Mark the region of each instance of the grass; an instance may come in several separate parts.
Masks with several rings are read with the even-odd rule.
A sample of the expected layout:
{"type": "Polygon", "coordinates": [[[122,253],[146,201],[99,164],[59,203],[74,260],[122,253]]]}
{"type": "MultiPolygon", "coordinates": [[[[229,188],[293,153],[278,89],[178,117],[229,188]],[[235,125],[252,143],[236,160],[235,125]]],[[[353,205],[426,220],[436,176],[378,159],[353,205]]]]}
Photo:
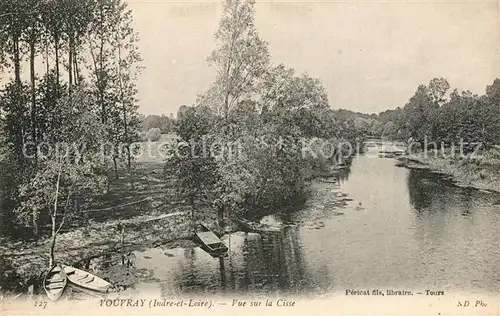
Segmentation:
{"type": "Polygon", "coordinates": [[[500,192],[500,149],[494,147],[488,150],[483,151],[478,154],[465,158],[456,157],[452,158],[448,155],[443,156],[438,154],[419,154],[408,157],[428,166],[431,170],[442,172],[451,175],[458,184],[464,186],[470,186],[475,188],[500,192]]]}
{"type": "MultiPolygon", "coordinates": [[[[146,246],[152,246],[180,240],[190,240],[192,231],[191,210],[176,193],[174,179],[163,176],[163,161],[157,157],[142,158],[135,162],[135,170],[130,174],[121,169],[117,178],[111,176],[109,192],[98,198],[65,224],[64,230],[58,235],[55,252],[57,261],[68,264],[77,264],[89,258],[101,256],[107,253],[134,249],[146,246]],[[125,227],[122,241],[121,226],[125,227]]],[[[27,280],[38,279],[43,271],[48,267],[49,225],[41,226],[42,237],[34,240],[26,240],[4,239],[0,245],[0,256],[3,269],[0,274],[0,284],[6,284],[1,291],[25,289],[27,280]]],[[[161,144],[172,140],[172,135],[164,135],[160,141],[150,145],[159,148],[161,144]]],[[[202,213],[211,218],[215,215],[205,208],[202,213]]]]}
{"type": "Polygon", "coordinates": [[[138,150],[135,157],[135,161],[138,163],[160,163],[164,162],[167,155],[168,146],[173,143],[176,138],[175,134],[162,134],[160,140],[153,142],[140,142],[140,150],[138,150]]]}
{"type": "MultiPolygon", "coordinates": [[[[119,170],[117,177],[110,173],[110,189],[108,193],[95,199],[92,204],[83,206],[76,216],[66,223],[62,232],[58,235],[55,249],[56,261],[72,265],[81,266],[83,262],[88,262],[90,258],[117,255],[137,249],[167,244],[172,245],[180,242],[184,245],[191,245],[192,230],[191,209],[176,193],[175,179],[164,175],[163,169],[164,165],[163,157],[142,155],[137,157],[134,170],[130,174],[124,170],[119,170]],[[125,227],[122,234],[121,226],[125,227]]],[[[0,256],[3,269],[0,273],[0,284],[9,284],[10,289],[17,291],[21,288],[24,292],[29,282],[39,279],[41,272],[46,271],[48,262],[49,226],[41,227],[42,237],[34,240],[18,240],[8,239],[0,244],[0,256]]],[[[207,207],[197,206],[197,218],[209,225],[216,221],[215,211],[207,207]]],[[[171,135],[163,135],[160,141],[146,144],[155,152],[175,138],[171,135]]],[[[113,274],[109,274],[110,280],[114,281],[113,274]]]]}

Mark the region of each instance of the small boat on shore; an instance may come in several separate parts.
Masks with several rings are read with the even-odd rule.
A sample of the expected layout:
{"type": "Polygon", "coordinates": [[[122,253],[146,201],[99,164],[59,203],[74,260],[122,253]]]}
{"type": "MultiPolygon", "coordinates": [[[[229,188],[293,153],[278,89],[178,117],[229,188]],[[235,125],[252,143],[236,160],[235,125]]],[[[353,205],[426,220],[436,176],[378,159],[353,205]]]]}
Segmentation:
{"type": "Polygon", "coordinates": [[[43,287],[46,293],[48,298],[53,301],[57,300],[61,297],[68,282],[67,277],[62,267],[58,264],[52,267],[47,273],[44,278],[43,283],[43,287]]]}
{"type": "Polygon", "coordinates": [[[228,251],[228,248],[216,234],[209,228],[206,225],[199,223],[196,228],[194,234],[197,241],[201,244],[201,248],[207,252],[213,257],[217,257],[226,255],[228,251]]]}
{"type": "Polygon", "coordinates": [[[282,227],[280,226],[271,226],[271,225],[254,222],[246,219],[241,218],[237,220],[237,221],[241,229],[248,232],[280,232],[282,227]]]}
{"type": "Polygon", "coordinates": [[[78,287],[88,290],[102,293],[106,293],[111,287],[111,283],[110,283],[99,277],[88,272],[69,266],[62,265],[63,269],[66,275],[69,282],[78,287]]]}
{"type": "Polygon", "coordinates": [[[394,158],[397,156],[394,153],[390,152],[384,152],[380,151],[382,152],[378,152],[378,157],[381,158],[394,158]]]}
{"type": "Polygon", "coordinates": [[[325,183],[334,184],[338,184],[338,179],[336,178],[320,178],[319,181],[325,183]]]}
{"type": "Polygon", "coordinates": [[[379,157],[384,158],[392,158],[399,157],[405,155],[406,149],[403,147],[392,144],[394,145],[384,146],[383,146],[379,149],[378,153],[379,157]]]}
{"type": "Polygon", "coordinates": [[[339,170],[343,170],[348,168],[351,167],[347,164],[345,163],[341,163],[337,165],[336,165],[333,167],[332,168],[333,171],[339,170]]]}

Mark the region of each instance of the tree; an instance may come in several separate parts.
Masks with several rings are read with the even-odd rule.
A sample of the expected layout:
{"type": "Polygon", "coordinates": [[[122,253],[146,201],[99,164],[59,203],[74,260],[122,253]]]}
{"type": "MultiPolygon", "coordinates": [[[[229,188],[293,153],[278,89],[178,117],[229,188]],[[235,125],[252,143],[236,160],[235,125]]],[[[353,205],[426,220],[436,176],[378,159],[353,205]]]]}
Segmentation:
{"type": "Polygon", "coordinates": [[[384,123],[380,121],[377,119],[373,119],[371,123],[371,126],[369,130],[369,134],[372,135],[381,136],[383,133],[384,127],[384,123]]]}
{"type": "Polygon", "coordinates": [[[384,136],[390,138],[390,139],[396,136],[397,131],[397,127],[396,126],[392,121],[387,121],[389,122],[386,122],[383,128],[382,136],[384,136]]]}
{"type": "Polygon", "coordinates": [[[130,144],[137,140],[139,123],[137,109],[137,91],[135,83],[142,68],[139,65],[141,58],[137,48],[138,36],[131,26],[132,22],[131,11],[127,9],[127,5],[119,0],[102,0],[96,2],[87,37],[87,41],[92,61],[91,65],[92,79],[95,99],[99,109],[101,121],[107,126],[106,138],[113,146],[111,154],[116,177],[118,177],[118,159],[123,157],[121,150],[124,146],[127,162],[127,166],[130,172],[132,158],[130,150],[130,144]]]}
{"type": "Polygon", "coordinates": [[[283,65],[279,65],[268,71],[263,83],[259,106],[265,122],[278,121],[282,122],[281,127],[286,131],[289,126],[297,127],[302,131],[303,135],[312,137],[319,136],[322,132],[321,123],[323,111],[329,107],[327,93],[319,80],[311,77],[306,74],[297,77],[294,70],[283,65]]]}
{"type": "Polygon", "coordinates": [[[216,67],[217,73],[216,80],[210,89],[201,99],[200,103],[212,105],[217,112],[227,119],[229,109],[243,99],[249,99],[259,91],[259,78],[263,76],[267,69],[269,62],[269,55],[266,43],[258,35],[254,23],[255,18],[254,7],[254,0],[225,0],[222,19],[220,21],[215,37],[218,46],[208,58],[209,63],[216,67]]]}
{"type": "Polygon", "coordinates": [[[460,135],[459,131],[461,118],[460,117],[461,97],[458,91],[455,89],[450,95],[450,100],[441,107],[439,114],[439,137],[446,145],[450,145],[459,141],[460,135]]]}
{"type": "Polygon", "coordinates": [[[195,210],[194,205],[196,200],[203,203],[211,203],[218,178],[218,167],[213,156],[206,153],[204,145],[210,146],[211,142],[208,138],[215,119],[210,108],[203,106],[184,106],[179,111],[175,128],[175,133],[180,138],[172,147],[165,165],[165,173],[174,175],[178,185],[176,187],[181,196],[186,198],[191,208],[191,214],[194,221],[195,216],[195,210]]]}
{"type": "Polygon", "coordinates": [[[147,140],[152,141],[159,141],[161,137],[161,130],[158,128],[152,128],[147,132],[146,136],[147,140]]]}
{"type": "Polygon", "coordinates": [[[192,206],[195,201],[209,202],[217,213],[220,227],[224,227],[224,218],[228,214],[253,216],[260,212],[303,202],[308,190],[306,179],[311,175],[311,163],[302,156],[303,149],[300,141],[305,137],[330,137],[338,140],[344,136],[355,140],[354,119],[339,118],[339,113],[330,109],[326,91],[319,80],[306,75],[296,75],[294,70],[283,65],[271,67],[267,45],[258,35],[254,25],[254,0],[226,0],[224,6],[224,11],[215,36],[217,47],[209,58],[210,64],[216,66],[217,74],[215,81],[204,94],[199,97],[195,107],[180,106],[174,130],[183,143],[172,149],[177,151],[166,164],[178,179],[178,188],[192,206]],[[200,157],[204,147],[212,149],[211,145],[219,145],[217,156],[211,151],[200,157]]]}
{"type": "Polygon", "coordinates": [[[117,49],[116,63],[117,67],[119,104],[121,115],[122,136],[121,140],[125,145],[127,157],[127,166],[130,172],[132,159],[130,146],[137,138],[139,126],[136,83],[135,83],[142,68],[139,64],[142,60],[139,53],[137,44],[138,40],[138,34],[133,30],[131,12],[125,4],[120,4],[115,14],[116,23],[116,35],[114,45],[117,49]]]}
{"type": "Polygon", "coordinates": [[[21,83],[17,84],[15,80],[8,83],[4,89],[2,98],[0,100],[0,108],[4,113],[4,129],[6,140],[9,145],[9,152],[12,156],[12,161],[15,161],[21,170],[27,165],[27,160],[23,152],[23,147],[24,141],[28,133],[30,124],[27,106],[28,104],[28,88],[21,83]]]}
{"type": "Polygon", "coordinates": [[[10,56],[14,67],[14,79],[15,85],[21,85],[21,65],[22,41],[23,31],[26,25],[26,12],[28,12],[25,1],[19,2],[15,0],[4,0],[0,5],[0,12],[3,12],[0,16],[0,39],[2,51],[2,56],[10,56]]]}
{"type": "Polygon", "coordinates": [[[47,212],[51,220],[51,240],[49,248],[50,261],[49,267],[53,266],[55,262],[54,253],[57,235],[74,210],[72,201],[78,196],[84,195],[89,196],[103,192],[105,179],[99,172],[99,144],[102,140],[103,127],[92,110],[89,95],[82,91],[76,91],[71,96],[61,99],[58,103],[53,119],[61,124],[59,128],[55,128],[47,131],[46,142],[52,146],[52,150],[46,152],[40,157],[40,162],[32,179],[28,182],[23,183],[20,188],[21,204],[16,210],[19,220],[26,222],[28,218],[37,217],[43,212],[47,212]]]}
{"type": "MultiPolygon", "coordinates": [[[[0,68],[9,67],[13,75],[12,81],[6,84],[0,98],[0,115],[3,122],[2,130],[6,145],[4,179],[9,192],[5,196],[18,197],[17,190],[29,183],[50,165],[38,157],[37,145],[43,142],[53,142],[55,136],[67,130],[61,123],[58,112],[67,113],[67,109],[61,109],[61,104],[71,105],[67,101],[75,92],[82,98],[82,90],[93,92],[94,101],[86,103],[99,115],[99,121],[106,124],[105,132],[100,131],[104,142],[113,144],[113,160],[117,174],[117,158],[125,157],[130,171],[131,164],[130,144],[137,139],[138,120],[135,82],[140,71],[137,44],[138,37],[131,27],[131,14],[122,0],[62,0],[56,1],[34,0],[0,0],[0,68]],[[44,70],[36,68],[40,59],[44,59],[46,66],[44,70]],[[26,83],[21,78],[24,71],[28,74],[26,83]],[[91,56],[90,65],[86,62],[86,56],[91,56]],[[23,61],[28,61],[26,69],[23,61]],[[42,170],[38,170],[39,162],[42,170]]],[[[14,207],[20,202],[16,197],[8,207],[14,207]]],[[[33,224],[36,235],[38,224],[34,215],[33,224]]],[[[64,169],[59,176],[64,179],[64,169]]]]}
{"type": "Polygon", "coordinates": [[[29,130],[29,126],[26,119],[27,109],[27,88],[23,84],[21,78],[22,44],[24,31],[27,27],[27,12],[30,12],[32,8],[28,8],[26,1],[5,0],[0,3],[0,35],[0,44],[2,60],[7,64],[11,60],[14,70],[14,76],[13,81],[9,82],[6,86],[3,100],[0,100],[2,109],[5,113],[5,128],[7,140],[13,146],[10,151],[14,156],[13,161],[17,161],[21,167],[26,162],[22,154],[22,144],[26,135],[29,130]]]}
{"type": "Polygon", "coordinates": [[[163,134],[167,134],[173,132],[174,126],[174,119],[170,117],[164,115],[158,116],[160,115],[150,115],[146,116],[142,115],[139,119],[142,131],[146,132],[152,128],[159,128],[163,134]]]}
{"type": "Polygon", "coordinates": [[[445,78],[435,78],[431,80],[430,81],[428,85],[428,92],[431,99],[433,103],[435,103],[439,107],[443,105],[446,101],[446,97],[445,97],[448,92],[450,88],[450,85],[445,78]]]}
{"type": "MultiPolygon", "coordinates": [[[[38,143],[37,138],[37,124],[36,120],[37,114],[37,106],[36,93],[35,58],[37,51],[37,45],[43,34],[42,14],[40,10],[35,10],[28,13],[27,21],[28,23],[25,33],[26,39],[29,45],[30,75],[30,90],[31,106],[30,110],[31,126],[31,140],[36,148],[38,143]]],[[[41,2],[37,0],[32,0],[33,6],[35,8],[42,8],[41,2]]],[[[37,152],[35,149],[34,154],[34,164],[37,165],[37,152]]]]}
{"type": "Polygon", "coordinates": [[[484,103],[487,108],[487,113],[488,121],[487,127],[486,134],[491,135],[494,141],[497,145],[500,144],[500,78],[496,78],[491,85],[486,86],[486,93],[484,103]]]}
{"type": "Polygon", "coordinates": [[[434,117],[438,117],[436,110],[438,106],[432,102],[432,100],[425,85],[420,85],[414,95],[410,98],[409,102],[405,107],[406,123],[406,127],[408,134],[423,145],[425,138],[433,139],[435,131],[433,129],[435,125],[434,122],[434,117]]]}
{"type": "Polygon", "coordinates": [[[44,7],[44,12],[43,19],[47,33],[48,39],[51,42],[54,49],[56,90],[57,91],[59,90],[61,69],[60,70],[61,60],[61,55],[64,43],[65,37],[65,21],[66,7],[64,1],[47,1],[44,7]]]}

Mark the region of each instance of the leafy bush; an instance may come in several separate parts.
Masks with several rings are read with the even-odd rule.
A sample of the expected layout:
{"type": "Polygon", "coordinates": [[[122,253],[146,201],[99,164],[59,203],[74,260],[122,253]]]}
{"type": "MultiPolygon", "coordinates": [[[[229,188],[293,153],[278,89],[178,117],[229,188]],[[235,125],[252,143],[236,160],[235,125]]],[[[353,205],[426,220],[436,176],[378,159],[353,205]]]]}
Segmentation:
{"type": "Polygon", "coordinates": [[[146,139],[150,141],[159,141],[161,137],[161,130],[158,128],[151,128],[146,134],[146,139]]]}

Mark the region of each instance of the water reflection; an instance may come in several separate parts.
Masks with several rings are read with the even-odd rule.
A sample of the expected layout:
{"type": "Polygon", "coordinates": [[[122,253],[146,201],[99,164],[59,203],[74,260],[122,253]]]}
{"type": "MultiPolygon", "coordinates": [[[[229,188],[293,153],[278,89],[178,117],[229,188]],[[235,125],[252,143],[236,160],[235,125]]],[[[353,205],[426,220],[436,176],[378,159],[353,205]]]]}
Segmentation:
{"type": "Polygon", "coordinates": [[[351,168],[346,168],[338,170],[337,179],[338,177],[339,183],[341,183],[347,181],[351,172],[351,168]]]}
{"type": "Polygon", "coordinates": [[[408,188],[410,203],[419,214],[425,210],[429,211],[444,210],[460,210],[462,215],[466,216],[470,215],[475,208],[480,207],[485,204],[492,204],[496,194],[489,194],[467,187],[461,187],[453,185],[452,181],[437,174],[424,170],[410,170],[408,177],[408,188]]]}
{"type": "Polygon", "coordinates": [[[433,189],[428,185],[433,183],[425,180],[422,176],[423,172],[414,170],[410,170],[408,178],[408,187],[410,202],[413,207],[419,212],[427,208],[432,205],[432,201],[431,194],[433,189]]]}
{"type": "Polygon", "coordinates": [[[149,282],[142,282],[138,287],[158,288],[163,298],[188,292],[244,294],[248,293],[311,294],[342,291],[348,288],[387,288],[424,289],[430,286],[445,290],[500,291],[499,261],[500,257],[498,227],[500,220],[500,208],[492,203],[498,196],[455,186],[448,180],[428,172],[395,167],[395,161],[391,159],[371,158],[362,156],[353,161],[352,171],[343,170],[344,177],[340,184],[318,182],[313,184],[315,193],[307,202],[305,208],[290,214],[267,217],[264,221],[273,222],[280,221],[292,224],[280,233],[259,234],[238,232],[224,236],[223,240],[229,248],[228,258],[213,258],[199,248],[151,249],[137,253],[136,268],[149,270],[153,276],[149,282]]]}
{"type": "Polygon", "coordinates": [[[300,292],[307,284],[303,278],[305,271],[297,227],[286,228],[282,233],[265,233],[261,234],[240,232],[223,236],[223,240],[229,247],[229,253],[228,257],[213,258],[197,247],[184,249],[180,248],[175,249],[175,254],[171,257],[160,256],[158,249],[151,249],[137,254],[137,267],[151,269],[155,278],[152,283],[159,283],[160,294],[165,298],[178,293],[223,293],[227,292],[244,294],[248,292],[259,293],[281,293],[300,292]]]}

